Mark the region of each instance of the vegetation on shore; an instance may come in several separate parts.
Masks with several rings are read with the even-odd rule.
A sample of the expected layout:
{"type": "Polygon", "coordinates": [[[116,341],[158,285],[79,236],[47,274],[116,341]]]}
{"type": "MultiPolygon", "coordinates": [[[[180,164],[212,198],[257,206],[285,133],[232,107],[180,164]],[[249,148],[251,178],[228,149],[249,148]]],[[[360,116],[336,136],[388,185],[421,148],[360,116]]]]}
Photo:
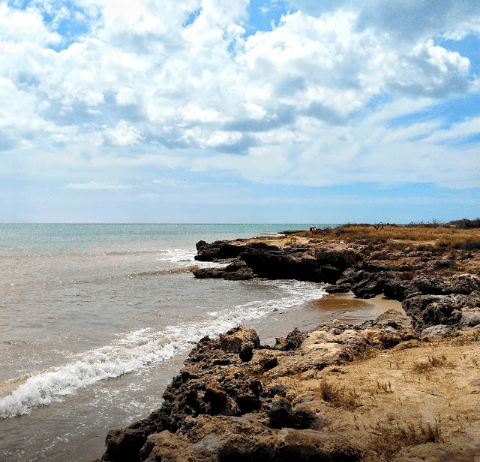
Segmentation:
{"type": "Polygon", "coordinates": [[[347,224],[332,228],[317,229],[310,231],[301,231],[293,233],[289,237],[300,237],[330,241],[340,241],[351,243],[370,245],[381,244],[397,248],[402,247],[424,245],[420,250],[460,249],[467,250],[480,249],[480,219],[475,220],[463,220],[459,223],[453,222],[445,224],[436,223],[400,225],[379,223],[374,225],[364,224],[347,224]]]}

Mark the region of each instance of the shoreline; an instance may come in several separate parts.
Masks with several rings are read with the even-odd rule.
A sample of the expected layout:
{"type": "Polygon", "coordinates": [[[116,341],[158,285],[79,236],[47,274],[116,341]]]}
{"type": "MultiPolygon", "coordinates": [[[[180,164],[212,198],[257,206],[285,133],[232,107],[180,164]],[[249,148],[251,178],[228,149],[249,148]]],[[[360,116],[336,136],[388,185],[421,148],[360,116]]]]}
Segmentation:
{"type": "Polygon", "coordinates": [[[376,461],[465,460],[473,462],[480,456],[480,354],[480,243],[478,230],[455,237],[445,243],[442,239],[456,234],[454,229],[436,230],[433,236],[430,228],[347,226],[318,233],[298,232],[277,239],[273,238],[197,244],[198,260],[223,261],[227,267],[195,272],[196,277],[219,277],[236,280],[255,277],[284,278],[291,277],[325,283],[330,295],[306,305],[306,311],[318,316],[319,310],[342,315],[305,332],[295,330],[272,344],[261,344],[256,331],[240,326],[221,335],[218,340],[202,339],[191,352],[180,373],[166,389],[163,406],[148,417],[121,430],[111,430],[106,438],[107,450],[100,460],[104,462],[142,461],[146,462],[191,460],[207,462],[234,460],[273,462],[288,460],[376,461]],[[378,316],[374,321],[360,318],[378,316]]]}

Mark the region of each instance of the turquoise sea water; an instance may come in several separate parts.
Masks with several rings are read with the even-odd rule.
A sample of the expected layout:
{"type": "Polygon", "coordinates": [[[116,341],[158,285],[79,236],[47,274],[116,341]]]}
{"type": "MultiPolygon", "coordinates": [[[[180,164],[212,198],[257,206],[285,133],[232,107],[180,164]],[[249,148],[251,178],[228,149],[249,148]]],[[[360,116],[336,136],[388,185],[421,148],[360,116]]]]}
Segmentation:
{"type": "MultiPolygon", "coordinates": [[[[255,327],[264,341],[270,335],[285,334],[295,326],[285,326],[282,316],[288,314],[295,324],[305,328],[305,304],[325,295],[321,285],[306,282],[253,280],[249,281],[197,280],[187,268],[195,264],[211,266],[194,260],[196,242],[249,237],[292,229],[308,229],[306,224],[214,224],[0,224],[0,461],[5,462],[41,461],[89,461],[103,450],[103,442],[108,430],[126,425],[160,406],[164,387],[178,371],[185,356],[194,343],[205,335],[215,336],[240,323],[255,327]]],[[[320,323],[321,315],[310,313],[311,322],[320,323]]]]}
{"type": "MultiPolygon", "coordinates": [[[[295,229],[308,229],[309,225],[301,224],[0,224],[0,246],[15,248],[47,250],[83,248],[89,248],[96,245],[129,241],[146,242],[157,240],[163,240],[166,244],[173,243],[189,245],[198,241],[200,237],[208,242],[219,239],[233,239],[241,237],[250,237],[260,234],[266,234],[295,229]]],[[[322,226],[334,226],[332,225],[318,225],[322,226]]]]}

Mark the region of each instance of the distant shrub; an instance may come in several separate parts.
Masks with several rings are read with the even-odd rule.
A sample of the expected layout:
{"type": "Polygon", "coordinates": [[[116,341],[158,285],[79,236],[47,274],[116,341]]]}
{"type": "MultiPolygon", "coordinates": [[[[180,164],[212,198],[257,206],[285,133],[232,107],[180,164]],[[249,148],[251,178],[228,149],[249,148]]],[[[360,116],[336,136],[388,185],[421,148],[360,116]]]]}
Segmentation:
{"type": "Polygon", "coordinates": [[[449,222],[449,224],[454,226],[458,229],[464,229],[462,230],[480,228],[480,218],[475,219],[471,220],[465,218],[463,219],[449,222]]]}

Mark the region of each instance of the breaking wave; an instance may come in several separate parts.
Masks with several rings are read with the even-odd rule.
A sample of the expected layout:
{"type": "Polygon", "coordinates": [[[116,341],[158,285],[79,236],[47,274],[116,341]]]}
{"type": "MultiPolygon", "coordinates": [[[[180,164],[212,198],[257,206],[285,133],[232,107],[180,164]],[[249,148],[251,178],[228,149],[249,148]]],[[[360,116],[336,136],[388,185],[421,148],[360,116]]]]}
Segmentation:
{"type": "Polygon", "coordinates": [[[195,343],[205,336],[215,337],[240,323],[260,318],[278,309],[287,310],[311,300],[323,297],[326,293],[318,284],[296,281],[266,281],[262,283],[286,292],[286,296],[276,300],[254,301],[231,308],[209,313],[208,319],[198,322],[188,322],[178,325],[171,325],[159,331],[154,331],[150,328],[136,330],[107,346],[81,354],[75,362],[31,376],[10,394],[0,399],[0,418],[9,418],[29,413],[36,407],[48,405],[100,381],[113,378],[142,369],[151,364],[170,359],[175,355],[187,351],[195,343]]]}

